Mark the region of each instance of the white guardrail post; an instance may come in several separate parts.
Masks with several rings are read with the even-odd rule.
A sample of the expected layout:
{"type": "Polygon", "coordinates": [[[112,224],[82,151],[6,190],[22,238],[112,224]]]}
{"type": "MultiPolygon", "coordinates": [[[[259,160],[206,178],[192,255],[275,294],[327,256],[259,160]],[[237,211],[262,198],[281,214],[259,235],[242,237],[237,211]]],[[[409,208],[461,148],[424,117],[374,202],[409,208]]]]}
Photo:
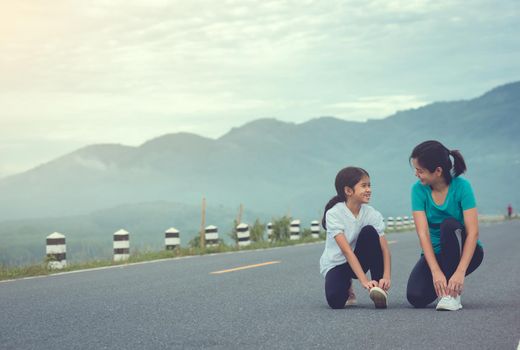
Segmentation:
{"type": "Polygon", "coordinates": [[[60,269],[64,268],[67,264],[66,259],[66,246],[65,237],[62,233],[55,232],[50,235],[46,237],[46,255],[48,260],[48,269],[60,269]]]}
{"type": "Polygon", "coordinates": [[[315,220],[311,222],[311,234],[312,238],[316,238],[315,239],[319,238],[320,230],[320,225],[319,221],[315,220]]]}
{"type": "Polygon", "coordinates": [[[177,229],[172,227],[165,231],[165,249],[168,250],[172,250],[176,248],[180,247],[180,233],[177,229]]]}
{"type": "Polygon", "coordinates": [[[121,261],[125,261],[129,259],[130,244],[129,243],[129,232],[122,229],[113,234],[113,260],[116,262],[121,261]]]}
{"type": "Polygon", "coordinates": [[[300,220],[292,220],[290,224],[290,240],[299,240],[301,236],[300,235],[300,220]]]}
{"type": "Polygon", "coordinates": [[[210,225],[205,228],[205,237],[206,247],[215,247],[219,245],[219,238],[218,229],[215,225],[210,225]]]}
{"type": "Polygon", "coordinates": [[[240,247],[245,246],[249,246],[251,243],[250,238],[250,234],[249,225],[248,225],[244,223],[240,223],[236,228],[238,242],[238,246],[240,247]]]}

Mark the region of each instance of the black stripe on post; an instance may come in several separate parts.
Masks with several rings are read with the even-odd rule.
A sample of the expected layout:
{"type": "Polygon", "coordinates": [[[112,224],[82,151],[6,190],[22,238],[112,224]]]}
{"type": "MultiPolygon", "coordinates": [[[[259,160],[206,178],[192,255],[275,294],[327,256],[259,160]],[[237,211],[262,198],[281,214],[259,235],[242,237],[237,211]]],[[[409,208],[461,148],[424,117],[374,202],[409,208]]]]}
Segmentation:
{"type": "Polygon", "coordinates": [[[167,232],[165,235],[166,238],[179,238],[179,233],[177,232],[178,233],[167,232]]]}
{"type": "Polygon", "coordinates": [[[51,254],[47,254],[47,257],[50,258],[55,259],[53,260],[59,261],[66,260],[66,253],[53,253],[51,254]]]}
{"type": "Polygon", "coordinates": [[[239,243],[240,242],[249,241],[250,239],[250,237],[244,237],[242,238],[238,238],[239,243]]]}
{"type": "Polygon", "coordinates": [[[216,228],[212,229],[214,228],[205,230],[205,233],[217,233],[218,231],[218,229],[216,228]]]}
{"type": "Polygon", "coordinates": [[[114,241],[128,241],[129,239],[129,235],[114,235],[114,241]]]}
{"type": "Polygon", "coordinates": [[[50,238],[46,240],[47,245],[60,245],[65,244],[65,238],[53,238],[55,239],[50,238]]]}
{"type": "Polygon", "coordinates": [[[243,228],[239,228],[238,227],[237,232],[244,233],[242,232],[247,232],[249,228],[247,227],[243,228]]]}
{"type": "Polygon", "coordinates": [[[117,248],[115,249],[114,250],[114,254],[129,254],[129,248],[117,248]]]}

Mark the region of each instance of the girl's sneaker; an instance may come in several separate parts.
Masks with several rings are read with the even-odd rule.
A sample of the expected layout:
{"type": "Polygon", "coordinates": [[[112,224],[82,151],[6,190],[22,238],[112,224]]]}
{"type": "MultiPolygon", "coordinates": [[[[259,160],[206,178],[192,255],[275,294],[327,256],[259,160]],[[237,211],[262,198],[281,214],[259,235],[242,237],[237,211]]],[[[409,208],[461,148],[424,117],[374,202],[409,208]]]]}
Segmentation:
{"type": "Polygon", "coordinates": [[[442,297],[439,301],[436,307],[436,310],[443,311],[455,311],[461,309],[462,309],[460,294],[457,297],[447,296],[442,297]]]}
{"type": "Polygon", "coordinates": [[[356,296],[353,290],[353,286],[351,285],[348,291],[348,298],[346,302],[345,307],[357,305],[357,301],[356,296]]]}
{"type": "Polygon", "coordinates": [[[387,299],[388,297],[386,292],[382,289],[378,287],[373,287],[372,289],[371,287],[369,294],[374,303],[376,308],[380,309],[385,308],[387,308],[387,299]]]}

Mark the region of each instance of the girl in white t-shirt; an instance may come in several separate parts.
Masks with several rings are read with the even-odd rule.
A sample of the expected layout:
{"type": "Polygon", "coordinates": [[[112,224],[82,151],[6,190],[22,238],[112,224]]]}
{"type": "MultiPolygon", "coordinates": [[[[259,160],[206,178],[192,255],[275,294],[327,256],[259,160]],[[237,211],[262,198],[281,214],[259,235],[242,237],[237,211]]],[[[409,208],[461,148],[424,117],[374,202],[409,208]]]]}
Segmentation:
{"type": "Polygon", "coordinates": [[[355,304],[355,296],[352,289],[352,278],[358,279],[362,286],[369,291],[370,297],[375,303],[376,308],[387,308],[387,292],[391,285],[390,278],[390,253],[384,233],[384,223],[382,215],[372,207],[366,204],[370,201],[371,191],[369,174],[363,169],[356,167],[347,167],[338,172],[335,181],[336,195],[326,205],[322,224],[327,232],[325,248],[320,260],[320,270],[325,279],[325,288],[326,300],[331,308],[336,309],[355,304]],[[366,273],[370,269],[371,281],[367,278],[366,273]]]}

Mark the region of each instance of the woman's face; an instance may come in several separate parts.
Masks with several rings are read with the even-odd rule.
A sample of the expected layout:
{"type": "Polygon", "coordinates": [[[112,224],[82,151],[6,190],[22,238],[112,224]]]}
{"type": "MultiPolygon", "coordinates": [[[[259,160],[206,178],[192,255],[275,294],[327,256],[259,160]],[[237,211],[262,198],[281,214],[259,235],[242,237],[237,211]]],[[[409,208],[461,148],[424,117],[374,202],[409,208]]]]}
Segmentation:
{"type": "Polygon", "coordinates": [[[417,160],[418,159],[412,158],[412,164],[415,170],[415,175],[420,181],[423,185],[431,185],[431,184],[436,182],[442,174],[442,170],[439,166],[434,172],[431,172],[427,169],[420,166],[417,160]]]}

